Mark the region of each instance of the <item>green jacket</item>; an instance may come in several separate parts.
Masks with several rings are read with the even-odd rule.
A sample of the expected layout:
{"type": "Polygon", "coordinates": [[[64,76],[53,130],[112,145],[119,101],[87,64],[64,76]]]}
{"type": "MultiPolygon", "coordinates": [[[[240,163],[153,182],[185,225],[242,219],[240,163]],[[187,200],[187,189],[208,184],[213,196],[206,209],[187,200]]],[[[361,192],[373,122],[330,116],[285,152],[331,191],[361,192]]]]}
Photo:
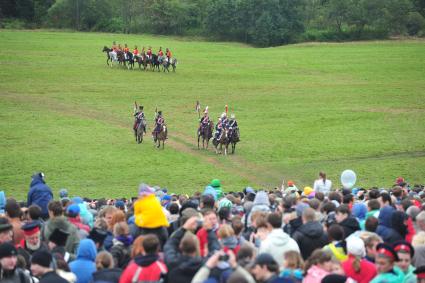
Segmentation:
{"type": "Polygon", "coordinates": [[[68,232],[69,234],[65,247],[66,251],[72,254],[76,254],[77,249],[80,241],[77,228],[67,220],[67,218],[63,216],[59,216],[48,220],[43,226],[42,235],[43,240],[47,242],[50,236],[56,228],[58,228],[68,232]]]}
{"type": "Polygon", "coordinates": [[[393,271],[394,269],[394,273],[382,273],[377,275],[370,283],[398,283],[405,282],[403,281],[405,277],[403,271],[399,268],[395,266],[394,265],[393,271]]]}
{"type": "Polygon", "coordinates": [[[408,271],[404,273],[405,275],[405,277],[403,283],[415,283],[417,282],[417,278],[415,273],[414,275],[415,268],[411,265],[410,264],[408,271]]]}

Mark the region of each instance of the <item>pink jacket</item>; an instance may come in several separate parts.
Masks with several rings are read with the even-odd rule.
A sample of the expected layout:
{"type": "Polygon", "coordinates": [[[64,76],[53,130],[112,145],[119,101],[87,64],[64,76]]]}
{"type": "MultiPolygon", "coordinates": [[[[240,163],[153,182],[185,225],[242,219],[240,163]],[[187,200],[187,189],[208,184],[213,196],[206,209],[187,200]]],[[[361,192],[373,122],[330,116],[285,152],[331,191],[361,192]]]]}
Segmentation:
{"type": "Polygon", "coordinates": [[[321,283],[321,281],[326,275],[330,274],[329,272],[323,269],[316,265],[313,265],[307,272],[307,274],[304,279],[303,282],[304,283],[321,283]]]}

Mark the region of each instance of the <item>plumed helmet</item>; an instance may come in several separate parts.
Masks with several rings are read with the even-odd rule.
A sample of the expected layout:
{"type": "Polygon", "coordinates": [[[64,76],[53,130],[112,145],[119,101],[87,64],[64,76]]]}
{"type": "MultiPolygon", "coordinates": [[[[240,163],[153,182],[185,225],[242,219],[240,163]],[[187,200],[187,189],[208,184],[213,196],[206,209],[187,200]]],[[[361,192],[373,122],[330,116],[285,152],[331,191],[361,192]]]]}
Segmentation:
{"type": "Polygon", "coordinates": [[[221,116],[221,118],[225,118],[226,117],[226,113],[224,111],[221,116]]]}
{"type": "Polygon", "coordinates": [[[231,114],[230,119],[235,119],[235,115],[233,114],[231,114]]]}

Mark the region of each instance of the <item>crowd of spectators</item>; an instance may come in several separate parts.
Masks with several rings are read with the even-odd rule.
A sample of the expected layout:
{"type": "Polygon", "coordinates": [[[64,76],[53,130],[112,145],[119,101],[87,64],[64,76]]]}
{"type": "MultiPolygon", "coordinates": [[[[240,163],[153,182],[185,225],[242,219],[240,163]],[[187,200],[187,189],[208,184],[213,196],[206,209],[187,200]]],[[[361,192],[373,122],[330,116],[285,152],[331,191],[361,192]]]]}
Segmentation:
{"type": "Polygon", "coordinates": [[[130,199],[94,199],[69,195],[67,189],[61,189],[57,199],[47,184],[43,173],[36,173],[32,177],[26,203],[19,201],[0,190],[0,282],[9,283],[53,282],[100,283],[133,283],[140,282],[199,283],[206,282],[229,283],[281,282],[330,283],[334,282],[381,283],[425,283],[425,191],[422,185],[411,186],[400,176],[391,188],[365,188],[335,189],[322,171],[312,187],[297,188],[293,181],[284,182],[281,187],[268,190],[247,187],[240,191],[223,190],[221,182],[216,178],[201,191],[190,195],[173,193],[164,188],[140,184],[137,197],[130,199]]]}

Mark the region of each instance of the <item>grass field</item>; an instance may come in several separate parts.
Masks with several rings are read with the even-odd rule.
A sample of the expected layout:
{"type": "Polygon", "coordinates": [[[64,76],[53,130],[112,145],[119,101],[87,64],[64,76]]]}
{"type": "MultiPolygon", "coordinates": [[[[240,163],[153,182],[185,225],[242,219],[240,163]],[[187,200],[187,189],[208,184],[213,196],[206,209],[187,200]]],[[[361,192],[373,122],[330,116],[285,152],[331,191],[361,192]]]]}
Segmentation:
{"type": "Polygon", "coordinates": [[[183,38],[109,34],[1,30],[0,35],[0,124],[1,137],[0,186],[8,195],[25,198],[32,172],[39,170],[45,171],[48,184],[57,192],[62,187],[68,188],[72,195],[115,197],[135,195],[139,181],[166,187],[175,192],[192,192],[203,189],[213,177],[221,179],[225,190],[241,189],[246,186],[270,188],[280,184],[282,178],[294,180],[298,186],[311,185],[320,170],[326,171],[329,178],[339,185],[339,175],[346,168],[352,169],[358,174],[358,186],[390,186],[397,176],[403,176],[412,183],[425,183],[425,41],[421,40],[296,45],[259,49],[235,43],[212,43],[183,38]],[[224,110],[225,103],[236,114],[241,132],[241,141],[234,156],[216,156],[213,151],[198,150],[195,141],[197,118],[194,108],[197,99],[204,108],[207,104],[214,119],[224,110]],[[179,61],[176,73],[156,73],[107,67],[101,48],[114,40],[134,46],[170,47],[179,61]],[[170,137],[164,150],[155,149],[149,137],[142,145],[135,144],[130,128],[133,121],[132,110],[134,99],[144,105],[151,129],[155,106],[163,111],[169,128],[170,137]]]}

